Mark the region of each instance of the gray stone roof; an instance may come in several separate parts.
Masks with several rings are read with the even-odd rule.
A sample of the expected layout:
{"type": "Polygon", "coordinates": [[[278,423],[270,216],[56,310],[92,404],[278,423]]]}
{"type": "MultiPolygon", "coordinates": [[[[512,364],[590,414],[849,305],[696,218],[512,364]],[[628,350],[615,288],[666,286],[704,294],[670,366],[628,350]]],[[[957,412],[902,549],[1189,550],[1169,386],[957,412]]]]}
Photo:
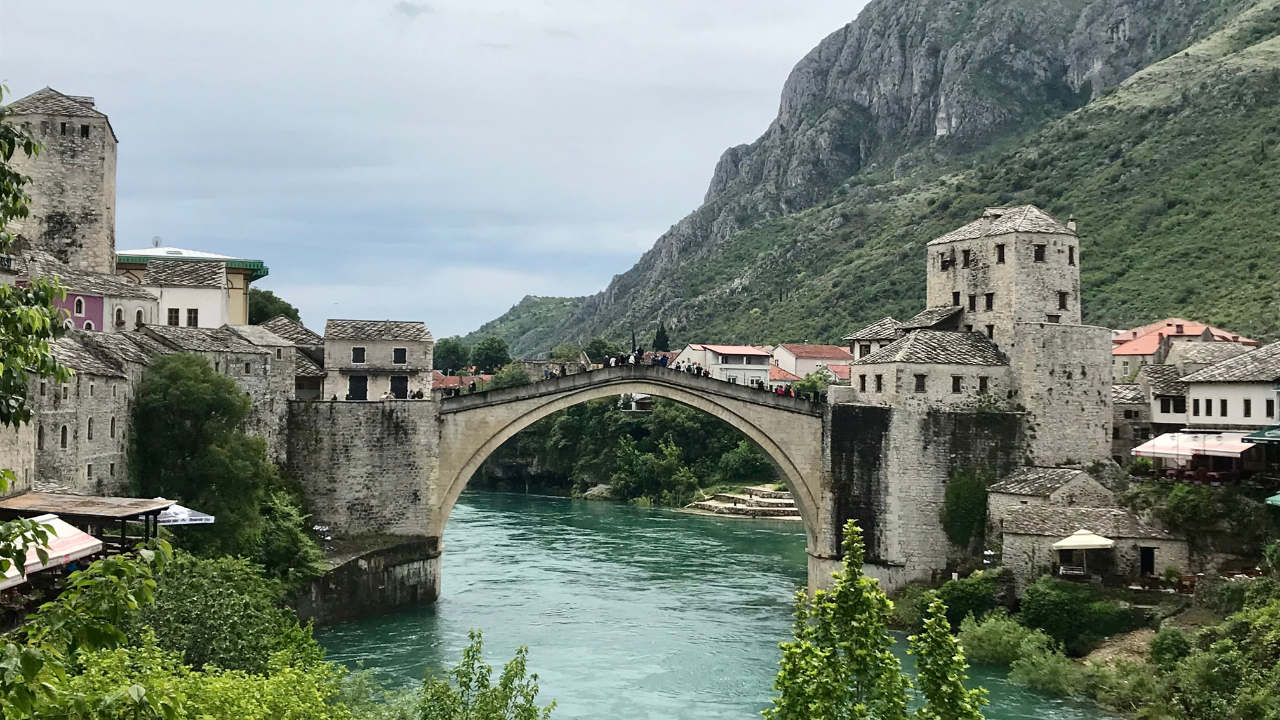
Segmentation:
{"type": "Polygon", "coordinates": [[[842,338],[847,341],[872,340],[891,340],[896,339],[902,324],[890,316],[882,319],[842,338]]]}
{"type": "Polygon", "coordinates": [[[300,323],[282,315],[278,315],[260,324],[265,328],[278,336],[297,344],[306,345],[323,345],[323,338],[300,323]]]}
{"type": "Polygon", "coordinates": [[[56,360],[62,365],[75,371],[79,374],[107,377],[126,377],[121,363],[86,340],[87,331],[69,330],[65,335],[53,343],[51,351],[56,360]]]}
{"type": "Polygon", "coordinates": [[[1255,350],[1215,364],[1182,378],[1182,382],[1261,382],[1272,383],[1280,380],[1280,343],[1273,343],[1255,350]]]}
{"type": "Polygon", "coordinates": [[[142,352],[152,358],[160,356],[175,353],[174,349],[149,336],[142,332],[130,332],[121,334],[125,338],[142,352]]]}
{"type": "Polygon", "coordinates": [[[942,364],[1000,366],[1008,364],[1008,359],[990,340],[981,334],[927,330],[917,330],[862,359],[855,361],[853,365],[891,363],[942,364]]]}
{"type": "Polygon", "coordinates": [[[929,329],[952,318],[963,310],[960,306],[937,306],[928,308],[905,322],[901,323],[900,328],[904,330],[923,329],[929,329]]]}
{"type": "Polygon", "coordinates": [[[1141,385],[1132,383],[1118,383],[1112,385],[1112,398],[1113,404],[1147,404],[1146,397],[1141,385]]]}
{"type": "Polygon", "coordinates": [[[328,320],[324,335],[324,339],[351,340],[392,340],[415,341],[431,341],[433,338],[423,322],[405,321],[332,320],[328,320]]]}
{"type": "Polygon", "coordinates": [[[182,352],[226,352],[262,354],[268,351],[247,342],[229,330],[226,326],[218,328],[179,327],[163,325],[145,326],[144,331],[172,349],[182,352]]]}
{"type": "Polygon", "coordinates": [[[12,115],[36,114],[41,115],[58,115],[76,117],[90,117],[105,118],[105,115],[77,97],[65,95],[49,87],[45,87],[6,106],[7,112],[12,115]]]}
{"type": "Polygon", "coordinates": [[[987,492],[996,493],[1046,497],[1078,477],[1087,473],[1077,468],[1037,467],[1021,467],[1006,478],[990,486],[987,492]]]}
{"type": "Polygon", "coordinates": [[[1049,506],[1021,506],[1016,509],[1004,520],[1003,533],[1008,534],[1043,536],[1061,540],[1080,530],[1087,530],[1112,540],[1135,539],[1153,539],[1170,540],[1179,539],[1171,534],[1142,523],[1137,517],[1122,509],[1049,506]]]}
{"type": "Polygon", "coordinates": [[[1153,396],[1171,396],[1182,397],[1186,395],[1186,384],[1179,381],[1180,373],[1174,365],[1145,365],[1140,368],[1140,377],[1145,377],[1153,396]]]}
{"type": "Polygon", "coordinates": [[[156,259],[148,261],[145,277],[145,284],[157,286],[209,287],[221,288],[225,285],[226,265],[222,262],[206,262],[163,260],[156,259]]]}
{"type": "Polygon", "coordinates": [[[1174,342],[1166,362],[1171,365],[1176,365],[1180,363],[1210,365],[1253,351],[1253,347],[1234,342],[1174,342]]]}
{"type": "Polygon", "coordinates": [[[61,285],[69,292],[115,298],[125,298],[151,300],[158,300],[157,296],[134,282],[122,276],[84,272],[72,268],[45,251],[27,250],[15,259],[15,269],[21,279],[28,280],[34,277],[58,277],[61,285]]]}
{"type": "Polygon", "coordinates": [[[102,351],[120,360],[132,362],[144,365],[148,364],[152,358],[161,353],[155,351],[155,345],[147,345],[139,344],[136,339],[146,337],[138,332],[123,332],[119,333],[101,332],[90,333],[87,340],[102,349],[102,351]]]}
{"type": "Polygon", "coordinates": [[[296,348],[294,349],[295,359],[295,376],[308,377],[315,377],[322,378],[326,376],[326,372],[308,356],[300,350],[296,348]]]}
{"type": "Polygon", "coordinates": [[[228,325],[227,328],[244,340],[259,347],[268,347],[293,346],[292,342],[279,336],[259,325],[228,325]]]}
{"type": "Polygon", "coordinates": [[[1039,233],[1075,235],[1075,232],[1071,230],[1040,209],[1032,205],[1013,207],[994,207],[986,209],[981,218],[948,233],[930,242],[930,246],[952,242],[1015,233],[1039,233]]]}

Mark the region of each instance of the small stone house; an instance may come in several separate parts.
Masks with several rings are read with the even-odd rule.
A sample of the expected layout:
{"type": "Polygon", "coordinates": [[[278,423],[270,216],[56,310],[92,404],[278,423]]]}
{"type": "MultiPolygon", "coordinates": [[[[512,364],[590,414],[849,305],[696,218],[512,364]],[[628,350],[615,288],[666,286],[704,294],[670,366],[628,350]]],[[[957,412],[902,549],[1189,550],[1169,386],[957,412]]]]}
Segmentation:
{"type": "Polygon", "coordinates": [[[1151,406],[1141,384],[1134,383],[1118,383],[1112,385],[1113,420],[1112,433],[1112,458],[1119,464],[1126,464],[1130,458],[1131,450],[1152,437],[1151,406]]]}
{"type": "Polygon", "coordinates": [[[430,398],[434,339],[423,322],[401,321],[339,320],[327,321],[324,337],[325,345],[324,367],[326,372],[323,396],[355,401],[376,400],[389,391],[395,399],[405,399],[420,389],[430,398]]]}
{"type": "Polygon", "coordinates": [[[323,368],[324,356],[324,339],[300,323],[286,316],[278,315],[262,323],[261,327],[292,343],[295,365],[295,399],[304,400],[313,400],[322,398],[323,382],[326,374],[323,368]]]}
{"type": "Polygon", "coordinates": [[[1164,433],[1177,431],[1186,426],[1187,418],[1187,388],[1185,383],[1180,382],[1181,373],[1175,365],[1143,365],[1137,377],[1137,383],[1150,403],[1149,416],[1153,434],[1157,436],[1164,433]]]}
{"type": "Polygon", "coordinates": [[[961,333],[918,329],[851,365],[852,401],[868,405],[977,408],[985,397],[995,401],[1009,398],[1012,394],[1007,357],[989,340],[979,333],[961,333]]]}
{"type": "Polygon", "coordinates": [[[1076,468],[1046,467],[1022,467],[988,488],[988,517],[998,533],[1000,520],[1016,515],[1026,507],[1074,507],[1113,507],[1116,503],[1114,493],[1086,472],[1076,468]]]}
{"type": "Polygon", "coordinates": [[[890,316],[882,319],[848,335],[843,338],[851,354],[857,359],[868,356],[894,342],[900,337],[902,324],[890,316]]]}
{"type": "Polygon", "coordinates": [[[1116,581],[1134,580],[1146,576],[1163,574],[1169,567],[1185,572],[1191,563],[1187,541],[1145,524],[1126,510],[1115,508],[1071,507],[1044,504],[1026,506],[1002,519],[1001,563],[1011,571],[1019,594],[1042,574],[1069,575],[1062,568],[1071,570],[1078,567],[1080,551],[1057,551],[1052,546],[1080,530],[1086,530],[1115,542],[1111,549],[1082,551],[1089,553],[1086,563],[1089,574],[1116,581]]]}

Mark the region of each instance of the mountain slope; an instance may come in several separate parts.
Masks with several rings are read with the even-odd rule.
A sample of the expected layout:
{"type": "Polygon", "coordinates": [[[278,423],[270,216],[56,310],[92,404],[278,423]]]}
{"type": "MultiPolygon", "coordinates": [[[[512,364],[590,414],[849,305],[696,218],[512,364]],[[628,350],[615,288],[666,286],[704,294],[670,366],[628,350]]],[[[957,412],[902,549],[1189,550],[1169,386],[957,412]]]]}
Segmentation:
{"type": "Polygon", "coordinates": [[[1280,75],[1275,36],[1280,28],[1280,0],[1246,3],[1211,0],[1098,0],[1092,3],[1039,0],[872,2],[855,22],[830,36],[797,65],[786,85],[779,116],[756,144],[729,149],[718,164],[704,205],[671,229],[640,261],[597,296],[566,302],[508,339],[518,352],[600,334],[620,339],[664,320],[677,341],[829,341],[883,314],[912,315],[923,303],[923,246],[929,239],[972,219],[987,205],[1028,202],[1080,219],[1086,318],[1093,323],[1121,326],[1182,314],[1265,338],[1280,336],[1275,313],[1277,177],[1280,75]]]}

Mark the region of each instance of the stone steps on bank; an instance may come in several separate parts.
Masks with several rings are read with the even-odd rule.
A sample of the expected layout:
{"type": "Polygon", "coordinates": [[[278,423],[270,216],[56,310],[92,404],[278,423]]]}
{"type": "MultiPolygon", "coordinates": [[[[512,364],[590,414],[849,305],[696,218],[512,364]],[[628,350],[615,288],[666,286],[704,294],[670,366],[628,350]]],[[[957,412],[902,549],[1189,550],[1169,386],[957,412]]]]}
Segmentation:
{"type": "Polygon", "coordinates": [[[733,505],[744,505],[752,507],[775,508],[783,508],[794,507],[794,502],[789,498],[762,498],[757,496],[728,493],[715,493],[711,499],[722,503],[733,505]]]}
{"type": "Polygon", "coordinates": [[[715,500],[693,502],[685,507],[689,509],[721,515],[764,518],[800,518],[799,511],[794,507],[763,507],[740,504],[734,504],[726,503],[715,500]]]}
{"type": "Polygon", "coordinates": [[[749,495],[759,498],[766,499],[771,499],[792,500],[792,494],[788,491],[778,491],[769,486],[751,486],[745,488],[744,492],[749,495]]]}

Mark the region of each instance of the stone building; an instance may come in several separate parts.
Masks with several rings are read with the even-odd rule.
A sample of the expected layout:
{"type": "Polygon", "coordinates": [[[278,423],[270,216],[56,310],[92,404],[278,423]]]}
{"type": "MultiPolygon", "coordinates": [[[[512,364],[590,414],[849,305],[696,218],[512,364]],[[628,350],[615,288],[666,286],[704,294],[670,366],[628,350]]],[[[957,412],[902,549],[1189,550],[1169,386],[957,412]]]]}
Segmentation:
{"type": "Polygon", "coordinates": [[[899,407],[976,409],[983,403],[1000,404],[1012,391],[1008,360],[995,344],[981,334],[918,330],[856,362],[851,368],[851,398],[858,403],[899,407]]]}
{"type": "Polygon", "coordinates": [[[1132,449],[1152,437],[1151,406],[1141,384],[1132,384],[1112,384],[1113,417],[1111,458],[1120,464],[1127,464],[1132,449]]]}
{"type": "Polygon", "coordinates": [[[120,251],[117,256],[117,272],[152,290],[160,297],[160,317],[155,324],[215,328],[225,325],[248,325],[248,294],[250,283],[267,276],[269,271],[262,261],[160,245],[157,237],[153,247],[120,251]]]}
{"type": "Polygon", "coordinates": [[[107,274],[115,273],[116,157],[117,139],[107,116],[95,108],[94,98],[65,95],[47,87],[12,103],[7,108],[8,122],[28,127],[43,149],[37,156],[29,158],[22,152],[15,153],[12,160],[15,171],[31,177],[29,216],[11,221],[9,231],[21,237],[25,246],[49,251],[77,271],[107,274]]]}
{"type": "Polygon", "coordinates": [[[17,256],[14,263],[19,284],[26,284],[33,278],[57,278],[66,292],[66,297],[54,304],[67,312],[64,322],[65,327],[91,331],[120,332],[156,321],[159,313],[158,296],[128,279],[120,276],[80,271],[60,261],[50,253],[37,250],[25,250],[17,256]]]}
{"type": "Polygon", "coordinates": [[[419,390],[430,395],[434,339],[423,322],[342,320],[329,320],[324,334],[325,354],[323,366],[326,372],[323,396],[358,401],[377,399],[389,391],[395,398],[404,399],[419,390]]]}
{"type": "Polygon", "coordinates": [[[1113,377],[1115,382],[1131,382],[1135,375],[1144,365],[1178,364],[1170,355],[1181,346],[1224,345],[1236,346],[1244,350],[1254,349],[1262,343],[1227,330],[1179,318],[1169,318],[1142,327],[1116,332],[1113,337],[1112,360],[1113,377]]]}
{"type": "Polygon", "coordinates": [[[848,335],[843,338],[851,354],[858,359],[865,357],[897,340],[901,333],[902,324],[890,316],[882,319],[848,335]]]}
{"type": "Polygon", "coordinates": [[[308,400],[318,399],[322,397],[324,379],[326,374],[323,368],[324,356],[324,339],[300,323],[280,314],[264,322],[261,326],[279,337],[292,342],[295,362],[295,399],[308,400]]]}
{"type": "Polygon", "coordinates": [[[988,521],[991,526],[993,544],[999,545],[999,533],[1003,520],[1017,515],[1029,507],[1116,507],[1115,493],[1083,470],[1076,468],[1052,467],[1023,467],[988,487],[988,521]]]}
{"type": "Polygon", "coordinates": [[[1275,424],[1277,419],[1277,388],[1280,384],[1280,343],[1274,343],[1220,362],[1181,378],[1188,388],[1189,408],[1188,424],[1194,428],[1216,428],[1246,430],[1263,428],[1275,424]]]}
{"type": "Polygon", "coordinates": [[[1138,373],[1137,382],[1149,404],[1148,416],[1153,435],[1176,431],[1186,426],[1187,418],[1186,385],[1180,381],[1181,373],[1177,367],[1172,365],[1144,365],[1138,373]]]}
{"type": "Polygon", "coordinates": [[[830,345],[781,344],[772,349],[772,364],[802,378],[832,366],[846,366],[852,363],[856,358],[842,347],[830,345]]]}

